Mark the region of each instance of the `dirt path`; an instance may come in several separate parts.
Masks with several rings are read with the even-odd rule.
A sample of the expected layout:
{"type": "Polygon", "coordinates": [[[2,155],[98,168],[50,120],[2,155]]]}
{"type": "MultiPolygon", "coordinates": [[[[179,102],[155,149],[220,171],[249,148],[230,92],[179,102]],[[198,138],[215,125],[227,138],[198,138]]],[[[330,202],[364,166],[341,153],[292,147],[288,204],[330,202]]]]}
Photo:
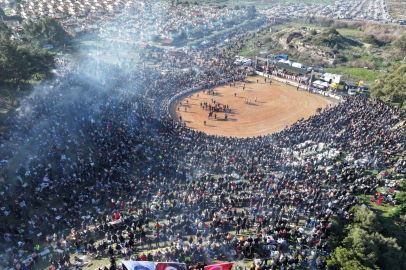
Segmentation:
{"type": "Polygon", "coordinates": [[[269,134],[284,129],[287,123],[290,125],[302,117],[306,118],[315,113],[317,107],[324,107],[331,102],[316,94],[311,94],[303,90],[297,91],[295,87],[289,86],[279,82],[274,82],[269,86],[269,78],[265,84],[263,77],[256,76],[249,78],[244,91],[243,90],[243,83],[236,83],[235,87],[227,85],[220,86],[215,89],[216,95],[203,94],[203,91],[194,92],[191,97],[185,95],[178,100],[174,102],[170,108],[170,113],[173,118],[179,120],[179,115],[189,128],[203,131],[209,134],[239,137],[250,137],[269,134]],[[200,103],[209,102],[207,103],[213,105],[212,98],[218,103],[228,105],[231,111],[228,115],[228,120],[225,120],[224,112],[217,112],[217,119],[214,118],[208,119],[208,115],[209,111],[201,108],[200,103]],[[251,105],[244,103],[244,99],[251,100],[251,105]],[[257,96],[257,102],[254,101],[257,96]]]}

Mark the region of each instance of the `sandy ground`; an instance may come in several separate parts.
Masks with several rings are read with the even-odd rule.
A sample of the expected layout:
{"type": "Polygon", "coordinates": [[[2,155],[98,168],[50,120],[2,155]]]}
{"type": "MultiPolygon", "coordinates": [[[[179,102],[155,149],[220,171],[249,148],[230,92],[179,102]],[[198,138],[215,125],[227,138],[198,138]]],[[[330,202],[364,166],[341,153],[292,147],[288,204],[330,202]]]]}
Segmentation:
{"type": "Polygon", "coordinates": [[[202,131],[209,134],[238,137],[250,137],[269,134],[284,129],[288,123],[289,125],[302,118],[306,118],[315,113],[318,106],[323,108],[332,103],[321,95],[308,93],[304,90],[297,91],[295,87],[274,81],[271,86],[268,79],[264,83],[264,77],[257,76],[253,77],[249,77],[244,92],[243,87],[244,83],[237,82],[235,86],[223,85],[215,88],[215,95],[205,93],[201,90],[181,97],[177,100],[173,102],[170,108],[170,113],[173,119],[179,120],[179,115],[189,128],[202,131]],[[205,102],[214,105],[212,100],[223,105],[228,105],[231,110],[226,121],[223,112],[216,112],[217,117],[208,118],[209,111],[201,108],[200,104],[205,102]],[[250,100],[251,104],[244,104],[244,99],[250,100]]]}

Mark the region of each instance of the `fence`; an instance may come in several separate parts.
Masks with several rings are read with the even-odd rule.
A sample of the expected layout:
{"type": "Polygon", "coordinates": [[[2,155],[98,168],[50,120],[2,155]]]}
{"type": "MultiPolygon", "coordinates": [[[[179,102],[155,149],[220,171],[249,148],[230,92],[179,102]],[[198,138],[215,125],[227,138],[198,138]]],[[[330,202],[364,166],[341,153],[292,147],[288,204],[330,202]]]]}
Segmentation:
{"type": "MultiPolygon", "coordinates": [[[[341,100],[341,96],[337,95],[324,91],[320,90],[316,88],[308,87],[304,85],[299,83],[286,80],[283,79],[275,76],[272,76],[272,79],[286,84],[289,85],[296,86],[294,87],[300,86],[298,87],[306,90],[308,89],[311,91],[322,95],[327,96],[334,98],[338,100],[341,100]]],[[[262,73],[264,72],[255,71],[256,74],[270,78],[271,75],[267,74],[262,73]]]]}

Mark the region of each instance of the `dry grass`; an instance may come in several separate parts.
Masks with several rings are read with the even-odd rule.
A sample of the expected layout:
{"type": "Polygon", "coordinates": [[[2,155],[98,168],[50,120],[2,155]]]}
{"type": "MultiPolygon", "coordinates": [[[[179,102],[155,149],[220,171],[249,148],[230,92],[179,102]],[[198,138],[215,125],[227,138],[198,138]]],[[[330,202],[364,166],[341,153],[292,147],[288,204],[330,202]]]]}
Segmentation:
{"type": "Polygon", "coordinates": [[[399,37],[406,33],[406,28],[402,26],[393,25],[389,25],[375,24],[370,22],[366,22],[361,28],[362,31],[363,29],[363,33],[358,35],[361,37],[372,35],[379,41],[386,43],[390,43],[397,39],[399,37]]]}
{"type": "Polygon", "coordinates": [[[391,43],[399,37],[406,33],[406,29],[404,26],[396,25],[392,25],[378,24],[371,22],[356,21],[350,22],[346,22],[332,19],[328,18],[315,18],[312,22],[324,27],[341,28],[356,29],[364,31],[358,34],[359,37],[365,37],[363,36],[373,35],[378,41],[386,43],[391,43]]]}

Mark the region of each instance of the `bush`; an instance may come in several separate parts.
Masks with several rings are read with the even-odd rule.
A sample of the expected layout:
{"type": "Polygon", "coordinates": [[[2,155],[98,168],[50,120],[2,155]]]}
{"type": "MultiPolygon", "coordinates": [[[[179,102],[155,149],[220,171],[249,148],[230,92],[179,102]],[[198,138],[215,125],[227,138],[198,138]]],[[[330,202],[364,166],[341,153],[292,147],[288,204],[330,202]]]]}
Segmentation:
{"type": "Polygon", "coordinates": [[[364,43],[365,43],[373,45],[378,45],[378,42],[373,35],[368,35],[366,36],[362,39],[363,44],[364,43]]]}
{"type": "Polygon", "coordinates": [[[326,34],[340,35],[338,31],[334,28],[331,28],[327,30],[326,34]]]}
{"type": "Polygon", "coordinates": [[[393,210],[388,213],[389,217],[394,218],[400,217],[400,216],[402,213],[404,209],[404,206],[403,205],[400,205],[396,206],[393,210]]]}
{"type": "Polygon", "coordinates": [[[401,203],[404,202],[405,198],[405,194],[406,195],[404,192],[400,192],[396,194],[395,199],[399,202],[397,203],[401,203]]]}

